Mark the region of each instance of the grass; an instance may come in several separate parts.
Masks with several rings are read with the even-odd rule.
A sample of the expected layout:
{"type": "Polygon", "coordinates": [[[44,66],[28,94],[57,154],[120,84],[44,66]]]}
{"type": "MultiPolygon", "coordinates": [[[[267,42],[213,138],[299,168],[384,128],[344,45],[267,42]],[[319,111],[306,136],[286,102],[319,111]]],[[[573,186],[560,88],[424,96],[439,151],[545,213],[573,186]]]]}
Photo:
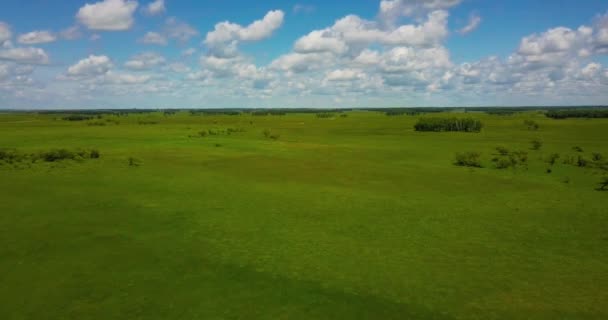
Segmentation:
{"type": "Polygon", "coordinates": [[[533,111],[506,116],[466,113],[485,124],[481,133],[414,132],[417,115],[389,117],[379,112],[352,111],[344,118],[319,119],[315,114],[191,116],[188,112],[103,116],[121,122],[111,126],[90,126],[84,121],[66,121],[49,114],[0,114],[0,147],[33,154],[49,150],[98,150],[102,157],[93,161],[37,162],[27,167],[0,166],[0,319],[10,319],[486,319],[599,319],[608,317],[608,272],[607,193],[595,190],[603,176],[598,166],[577,167],[560,161],[569,157],[593,158],[592,153],[608,154],[607,119],[551,119],[533,111]],[[499,146],[507,150],[528,152],[527,166],[500,170],[491,164],[499,146]],[[484,169],[454,166],[455,153],[479,152],[484,169]],[[198,136],[202,130],[221,132],[230,128],[243,128],[232,134],[198,136]],[[541,129],[533,132],[521,124],[526,120],[536,121],[541,129]],[[530,140],[543,139],[542,150],[530,150],[530,140]],[[548,160],[553,154],[561,155],[547,175],[548,160]],[[281,137],[269,140],[262,134],[266,130],[281,137]]]}

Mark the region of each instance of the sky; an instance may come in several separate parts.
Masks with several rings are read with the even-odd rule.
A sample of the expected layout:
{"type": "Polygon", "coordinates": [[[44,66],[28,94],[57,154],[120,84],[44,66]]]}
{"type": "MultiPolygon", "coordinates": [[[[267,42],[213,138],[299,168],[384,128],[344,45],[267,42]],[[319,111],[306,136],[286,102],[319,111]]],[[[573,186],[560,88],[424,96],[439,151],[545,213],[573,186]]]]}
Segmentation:
{"type": "Polygon", "coordinates": [[[0,109],[166,108],[352,108],[367,107],[590,105],[608,105],[608,1],[604,0],[272,0],[259,1],[236,0],[1,0],[0,5],[0,109]]]}

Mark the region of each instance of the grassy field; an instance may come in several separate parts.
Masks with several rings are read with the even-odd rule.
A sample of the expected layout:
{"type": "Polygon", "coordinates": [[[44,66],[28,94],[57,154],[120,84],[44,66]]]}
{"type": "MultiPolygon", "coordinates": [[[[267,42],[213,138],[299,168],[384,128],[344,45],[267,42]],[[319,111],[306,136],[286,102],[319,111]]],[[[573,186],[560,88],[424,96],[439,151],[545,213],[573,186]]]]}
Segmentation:
{"type": "Polygon", "coordinates": [[[504,116],[481,113],[434,115],[439,117],[472,116],[485,124],[481,133],[417,132],[412,128],[420,116],[387,116],[380,112],[352,111],[345,117],[318,118],[315,114],[289,114],[282,116],[256,116],[248,115],[134,114],[84,121],[64,121],[58,114],[0,113],[0,146],[26,154],[60,149],[99,149],[100,159],[6,163],[0,164],[0,319],[604,319],[608,318],[608,193],[595,190],[604,173],[592,163],[592,152],[608,156],[608,119],[551,119],[533,111],[504,116]],[[527,165],[501,170],[492,163],[498,146],[528,152],[527,165]],[[456,152],[480,152],[483,169],[453,165],[456,152]],[[563,161],[581,156],[591,162],[583,167],[563,161]],[[552,152],[561,155],[554,166],[545,163],[552,152]],[[530,131],[523,121],[534,120],[541,128],[530,131]],[[532,139],[543,143],[539,150],[531,150],[532,139]]]}

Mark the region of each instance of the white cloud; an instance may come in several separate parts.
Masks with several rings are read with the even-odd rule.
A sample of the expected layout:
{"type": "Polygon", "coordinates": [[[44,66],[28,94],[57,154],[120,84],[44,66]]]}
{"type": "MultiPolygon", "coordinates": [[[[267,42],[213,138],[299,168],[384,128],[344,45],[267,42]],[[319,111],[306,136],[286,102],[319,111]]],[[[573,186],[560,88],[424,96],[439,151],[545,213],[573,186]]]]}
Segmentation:
{"type": "Polygon", "coordinates": [[[476,14],[472,14],[470,17],[467,25],[459,30],[458,31],[461,35],[465,35],[469,33],[470,33],[478,28],[482,21],[481,17],[480,16],[476,14]]]}
{"type": "Polygon", "coordinates": [[[92,4],[86,4],[80,8],[76,16],[79,22],[86,26],[88,28],[93,30],[116,31],[121,31],[130,29],[134,22],[134,18],[133,15],[138,6],[137,1],[131,0],[105,0],[92,4]]]}
{"type": "Polygon", "coordinates": [[[11,29],[9,25],[1,21],[0,22],[0,45],[1,45],[6,41],[10,41],[12,37],[12,34],[11,29]]]}
{"type": "Polygon", "coordinates": [[[103,56],[90,55],[90,56],[77,62],[77,63],[69,67],[66,74],[70,77],[92,77],[105,74],[111,69],[113,65],[109,57],[103,56]]]}
{"type": "Polygon", "coordinates": [[[146,83],[151,80],[151,75],[136,75],[125,73],[117,73],[109,71],[104,74],[102,78],[100,78],[100,83],[104,84],[125,85],[134,85],[146,83]]]}
{"type": "Polygon", "coordinates": [[[382,0],[380,4],[380,11],[379,16],[386,24],[393,24],[399,17],[406,16],[424,15],[429,12],[439,10],[445,10],[460,4],[463,0],[382,0]]]}
{"type": "Polygon", "coordinates": [[[163,32],[168,38],[176,40],[182,42],[186,42],[190,40],[190,39],[199,35],[199,32],[191,26],[186,23],[181,21],[174,17],[170,17],[165,21],[165,25],[163,31],[163,32]]]}
{"type": "Polygon", "coordinates": [[[325,79],[328,81],[350,81],[360,79],[364,77],[364,75],[361,71],[352,69],[342,69],[340,70],[335,70],[327,73],[325,79]]]}
{"type": "Polygon", "coordinates": [[[263,19],[255,21],[246,27],[233,23],[227,21],[216,24],[214,30],[207,33],[205,43],[211,54],[221,56],[234,56],[236,53],[236,47],[239,41],[258,41],[269,37],[283,24],[284,12],[280,10],[275,10],[267,13],[263,19]]]}
{"type": "Polygon", "coordinates": [[[189,48],[184,50],[181,52],[181,55],[185,57],[189,57],[195,54],[197,50],[198,49],[193,48],[189,48]]]}
{"type": "Polygon", "coordinates": [[[147,14],[152,15],[158,15],[165,12],[166,10],[165,5],[165,1],[163,0],[155,0],[147,5],[144,10],[147,14]]]}
{"type": "Polygon", "coordinates": [[[16,63],[23,64],[49,64],[49,58],[47,54],[43,49],[31,47],[24,47],[22,48],[11,48],[0,50],[0,60],[12,61],[16,63]]]}
{"type": "Polygon", "coordinates": [[[133,57],[125,63],[125,67],[129,69],[136,70],[146,70],[162,65],[166,63],[166,59],[161,55],[157,53],[147,52],[145,53],[139,54],[133,57]]]}
{"type": "Polygon", "coordinates": [[[163,35],[159,33],[155,32],[147,32],[143,37],[139,39],[139,42],[146,44],[151,44],[165,46],[169,43],[168,42],[167,38],[163,35]]]}
{"type": "Polygon", "coordinates": [[[281,56],[273,61],[270,65],[270,69],[299,73],[315,69],[323,68],[327,64],[329,64],[336,59],[331,53],[325,52],[318,53],[310,53],[306,54],[296,53],[291,53],[281,56]]]}
{"type": "Polygon", "coordinates": [[[73,26],[62,30],[59,34],[61,38],[68,40],[73,40],[78,39],[82,37],[82,33],[79,26],[73,26]]]}
{"type": "Polygon", "coordinates": [[[28,33],[19,35],[17,39],[18,43],[27,45],[47,43],[53,42],[57,40],[57,38],[54,34],[49,31],[33,31],[28,33]]]}
{"type": "Polygon", "coordinates": [[[366,20],[354,15],[350,15],[338,20],[332,27],[320,30],[316,30],[297,40],[294,46],[294,51],[300,53],[325,52],[332,52],[339,55],[353,49],[360,50],[374,43],[392,46],[418,46],[425,47],[438,45],[448,35],[447,24],[448,13],[444,11],[434,11],[429,14],[426,21],[419,25],[403,25],[386,30],[381,28],[376,22],[366,20]]]}

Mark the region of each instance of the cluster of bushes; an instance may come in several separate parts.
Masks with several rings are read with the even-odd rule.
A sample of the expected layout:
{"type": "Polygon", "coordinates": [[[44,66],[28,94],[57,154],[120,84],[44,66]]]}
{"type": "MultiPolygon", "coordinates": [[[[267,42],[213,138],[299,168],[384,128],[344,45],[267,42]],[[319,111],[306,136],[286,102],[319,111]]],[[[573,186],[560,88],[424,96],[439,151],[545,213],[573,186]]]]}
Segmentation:
{"type": "Polygon", "coordinates": [[[542,148],[543,144],[543,142],[542,141],[538,139],[535,139],[531,141],[531,149],[534,150],[540,150],[542,148]]]}
{"type": "Polygon", "coordinates": [[[268,139],[277,140],[280,138],[280,135],[276,133],[273,133],[271,129],[264,129],[262,133],[263,133],[264,137],[268,139]]]}
{"type": "Polygon", "coordinates": [[[525,126],[527,126],[528,130],[535,131],[537,131],[540,127],[538,123],[532,120],[525,120],[524,123],[525,126]]]}
{"type": "Polygon", "coordinates": [[[14,149],[0,149],[0,165],[3,163],[11,164],[23,162],[30,162],[34,163],[38,161],[51,162],[56,162],[66,160],[74,160],[78,161],[86,159],[97,159],[101,156],[99,151],[95,149],[87,150],[76,150],[72,151],[67,149],[53,149],[48,151],[44,151],[36,153],[24,153],[14,149]]]}
{"type": "Polygon", "coordinates": [[[389,110],[391,111],[386,111],[385,114],[387,116],[402,116],[406,115],[411,116],[415,116],[421,114],[421,113],[416,111],[398,110],[389,110]]]}
{"type": "Polygon", "coordinates": [[[603,155],[599,153],[592,153],[591,159],[586,158],[584,155],[580,154],[570,156],[564,159],[563,164],[571,165],[579,167],[587,167],[600,169],[608,172],[608,162],[604,161],[603,155]]]}
{"type": "Polygon", "coordinates": [[[203,137],[211,136],[230,135],[234,133],[246,132],[245,131],[245,129],[241,128],[228,128],[226,129],[211,129],[203,130],[198,133],[198,136],[203,137]]]}
{"type": "Polygon", "coordinates": [[[319,118],[333,118],[335,117],[335,113],[325,112],[321,112],[323,113],[316,113],[316,117],[319,118]]]}
{"type": "Polygon", "coordinates": [[[416,131],[426,131],[439,132],[448,131],[471,132],[480,132],[483,127],[482,121],[476,119],[470,118],[421,118],[415,125],[414,127],[416,131]]]}
{"type": "Polygon", "coordinates": [[[96,118],[94,116],[80,115],[68,115],[70,116],[63,117],[62,120],[69,121],[86,121],[91,120],[96,118]]]}
{"type": "Polygon", "coordinates": [[[462,153],[457,153],[455,157],[454,163],[456,166],[473,167],[480,168],[482,167],[481,160],[481,154],[477,152],[464,152],[462,153]]]}
{"type": "Polygon", "coordinates": [[[485,111],[488,115],[505,116],[510,116],[515,114],[517,112],[510,110],[488,110],[490,111],[485,111]]]}
{"type": "Polygon", "coordinates": [[[284,116],[288,113],[286,111],[282,110],[259,110],[251,112],[252,117],[253,116],[266,116],[270,115],[275,116],[284,116]]]}
{"type": "Polygon", "coordinates": [[[548,111],[545,115],[550,118],[556,119],[577,118],[608,118],[608,109],[603,109],[599,110],[595,109],[581,109],[577,110],[560,110],[548,111]]]}
{"type": "Polygon", "coordinates": [[[158,121],[146,120],[141,120],[137,122],[139,123],[137,124],[142,125],[155,125],[160,123],[158,121]]]}
{"type": "Polygon", "coordinates": [[[496,157],[493,158],[492,161],[497,169],[502,169],[513,168],[522,166],[527,168],[528,153],[524,151],[510,151],[504,147],[497,147],[496,149],[497,153],[496,157]]]}

